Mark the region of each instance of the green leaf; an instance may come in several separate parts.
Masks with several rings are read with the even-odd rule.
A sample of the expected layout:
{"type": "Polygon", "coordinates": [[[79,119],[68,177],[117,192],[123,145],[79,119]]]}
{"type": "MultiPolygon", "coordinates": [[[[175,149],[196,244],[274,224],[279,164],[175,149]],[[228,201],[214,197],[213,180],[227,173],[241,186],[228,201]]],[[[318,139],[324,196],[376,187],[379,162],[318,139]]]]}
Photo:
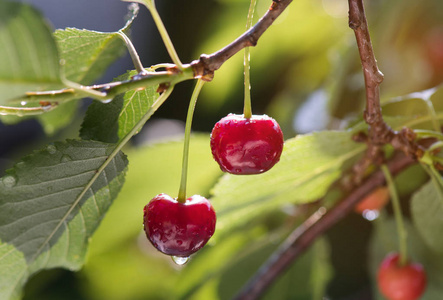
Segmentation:
{"type": "Polygon", "coordinates": [[[443,230],[443,192],[442,187],[437,180],[433,179],[425,185],[417,192],[413,196],[411,202],[411,211],[414,223],[427,245],[434,251],[443,255],[443,241],[440,237],[443,230]]]}
{"type": "Polygon", "coordinates": [[[116,32],[107,33],[74,28],[67,28],[63,30],[56,30],[54,34],[60,50],[60,57],[63,63],[64,76],[69,80],[83,84],[89,84],[101,76],[108,66],[124,53],[125,48],[124,43],[116,32]]]}
{"type": "MultiPolygon", "coordinates": [[[[81,139],[92,140],[96,140],[111,143],[115,143],[121,140],[136,124],[146,113],[158,97],[159,95],[156,91],[157,87],[150,86],[140,90],[133,90],[117,96],[109,103],[103,103],[96,101],[91,104],[88,109],[80,132],[81,139]]],[[[137,73],[135,71],[131,71],[115,79],[117,81],[126,80],[137,73]]]]}
{"type": "Polygon", "coordinates": [[[286,141],[280,162],[269,171],[263,174],[243,176],[225,175],[214,188],[212,202],[217,212],[217,230],[215,236],[237,225],[246,223],[259,215],[271,210],[280,208],[284,203],[308,203],[316,200],[324,195],[328,189],[330,184],[341,175],[341,169],[344,163],[351,159],[355,159],[366,147],[351,140],[352,132],[325,131],[306,135],[301,135],[286,141]]]}
{"type": "Polygon", "coordinates": [[[28,91],[40,91],[48,89],[61,88],[59,66],[59,61],[56,44],[53,38],[50,30],[39,12],[38,12],[29,5],[17,2],[0,1],[0,55],[1,59],[0,68],[0,105],[6,105],[8,101],[28,91]]]}
{"type": "MultiPolygon", "coordinates": [[[[63,63],[65,77],[72,81],[83,84],[89,84],[101,76],[108,66],[112,63],[125,52],[125,44],[117,32],[102,32],[73,28],[67,28],[63,30],[57,30],[54,34],[60,50],[60,56],[63,63]]],[[[138,5],[133,5],[128,7],[129,10],[128,19],[125,25],[120,31],[127,32],[131,26],[137,15],[139,10],[138,5]]]]}
{"type": "Polygon", "coordinates": [[[19,290],[16,289],[16,286],[20,286],[24,284],[25,278],[23,275],[27,273],[27,266],[26,261],[22,253],[13,246],[6,243],[2,243],[0,240],[0,299],[19,299],[21,294],[19,290]],[[18,278],[19,282],[16,282],[18,278]]]}
{"type": "MultiPolygon", "coordinates": [[[[123,184],[127,161],[123,153],[119,152],[101,172],[97,173],[113,150],[113,145],[89,141],[69,140],[65,142],[59,142],[24,158],[11,169],[7,171],[0,184],[0,239],[4,244],[0,246],[9,245],[14,256],[22,256],[26,262],[26,269],[14,278],[15,284],[0,298],[8,299],[13,293],[17,293],[28,276],[43,268],[64,267],[74,270],[79,269],[83,262],[88,241],[123,184]]],[[[0,255],[0,265],[5,266],[0,271],[0,287],[11,278],[2,271],[13,267],[14,260],[9,261],[0,255]]]]}
{"type": "Polygon", "coordinates": [[[59,129],[69,125],[77,114],[77,110],[79,106],[79,102],[72,101],[64,103],[60,103],[58,107],[55,110],[47,112],[41,115],[37,116],[37,118],[40,122],[43,128],[44,132],[48,135],[54,135],[57,131],[59,129]]]}

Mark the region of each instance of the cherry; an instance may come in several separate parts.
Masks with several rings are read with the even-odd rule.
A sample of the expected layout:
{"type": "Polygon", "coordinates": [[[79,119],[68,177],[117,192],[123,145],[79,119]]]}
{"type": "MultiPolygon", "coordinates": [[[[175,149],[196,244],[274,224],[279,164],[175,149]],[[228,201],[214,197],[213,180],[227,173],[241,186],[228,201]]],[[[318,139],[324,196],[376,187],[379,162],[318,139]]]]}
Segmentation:
{"type": "Polygon", "coordinates": [[[425,290],[426,284],[426,274],[421,264],[408,262],[407,264],[403,266],[399,264],[399,253],[392,253],[385,257],[379,268],[377,280],[380,292],[389,300],[414,300],[419,298],[425,290]]]}
{"type": "Polygon", "coordinates": [[[270,169],[279,161],[283,148],[283,134],[279,125],[274,119],[266,115],[254,115],[250,118],[246,118],[242,115],[229,114],[216,123],[212,131],[210,144],[213,156],[220,166],[222,171],[234,174],[257,174],[262,173],[270,169]]]}
{"type": "Polygon", "coordinates": [[[362,213],[366,210],[379,210],[385,206],[388,203],[390,195],[389,196],[389,191],[387,187],[379,187],[370,194],[356,205],[354,210],[358,213],[362,213]]]}
{"type": "Polygon", "coordinates": [[[195,195],[186,199],[185,203],[181,203],[166,194],[162,193],[154,197],[144,208],[144,229],[147,237],[154,247],[165,254],[180,257],[188,257],[203,247],[211,237],[215,231],[216,215],[211,203],[205,198],[199,195],[195,195]]]}

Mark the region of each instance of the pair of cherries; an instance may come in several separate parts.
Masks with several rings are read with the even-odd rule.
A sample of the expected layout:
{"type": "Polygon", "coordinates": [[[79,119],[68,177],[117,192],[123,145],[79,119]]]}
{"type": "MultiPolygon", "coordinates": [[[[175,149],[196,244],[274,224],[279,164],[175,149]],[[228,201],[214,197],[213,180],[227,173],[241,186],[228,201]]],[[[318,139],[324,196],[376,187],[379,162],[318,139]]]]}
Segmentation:
{"type": "MultiPolygon", "coordinates": [[[[231,114],[218,121],[212,130],[210,143],[213,156],[224,172],[240,175],[263,173],[271,168],[279,161],[283,148],[283,135],[279,125],[275,120],[265,115],[258,116],[254,115],[250,118],[246,118],[242,115],[231,114]]],[[[144,208],[144,230],[149,240],[154,247],[165,254],[177,257],[188,257],[203,247],[212,236],[215,230],[216,214],[210,202],[204,197],[197,195],[187,198],[184,202],[180,202],[165,194],[158,194],[144,208]]]]}

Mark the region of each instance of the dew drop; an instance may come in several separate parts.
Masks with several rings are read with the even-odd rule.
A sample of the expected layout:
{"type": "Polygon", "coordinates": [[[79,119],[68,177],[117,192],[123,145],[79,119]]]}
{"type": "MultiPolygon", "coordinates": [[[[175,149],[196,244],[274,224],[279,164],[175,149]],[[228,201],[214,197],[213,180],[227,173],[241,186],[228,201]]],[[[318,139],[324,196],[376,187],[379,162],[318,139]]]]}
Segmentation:
{"type": "Polygon", "coordinates": [[[5,187],[11,188],[15,186],[17,182],[17,179],[12,175],[8,175],[4,177],[2,181],[5,187]]]}
{"type": "Polygon", "coordinates": [[[27,102],[26,101],[22,101],[19,103],[23,106],[27,105],[27,102]]]}
{"type": "Polygon", "coordinates": [[[55,146],[53,145],[48,145],[46,149],[47,150],[49,154],[55,154],[57,150],[55,146]]]}
{"type": "Polygon", "coordinates": [[[183,265],[187,263],[189,259],[189,257],[183,257],[171,256],[172,260],[178,265],[183,265]]]}
{"type": "Polygon", "coordinates": [[[67,162],[72,161],[72,158],[68,155],[66,154],[61,157],[61,162],[67,162]]]}
{"type": "Polygon", "coordinates": [[[369,210],[367,209],[362,212],[363,219],[364,218],[369,221],[373,221],[379,217],[379,211],[377,210],[369,210]]]}
{"type": "Polygon", "coordinates": [[[110,103],[113,99],[114,98],[110,98],[110,99],[101,100],[102,103],[106,104],[110,103]]]}

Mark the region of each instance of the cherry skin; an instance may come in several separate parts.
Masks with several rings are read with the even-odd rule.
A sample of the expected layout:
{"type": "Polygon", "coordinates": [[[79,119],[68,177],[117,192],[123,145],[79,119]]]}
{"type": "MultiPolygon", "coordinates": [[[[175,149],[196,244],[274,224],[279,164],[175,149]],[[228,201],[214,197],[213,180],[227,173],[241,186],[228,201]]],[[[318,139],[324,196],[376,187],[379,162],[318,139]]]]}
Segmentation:
{"type": "Polygon", "coordinates": [[[164,254],[180,257],[188,257],[203,247],[212,236],[215,230],[216,218],[215,212],[210,202],[205,198],[199,195],[195,195],[186,199],[185,203],[181,203],[166,194],[159,194],[152,199],[144,208],[144,229],[147,237],[154,247],[164,254]]]}
{"type": "Polygon", "coordinates": [[[248,119],[241,115],[230,114],[216,123],[212,131],[210,144],[213,156],[219,165],[222,171],[240,175],[245,174],[257,174],[262,173],[270,169],[279,161],[283,148],[284,141],[281,129],[277,122],[272,118],[266,115],[254,115],[248,119]]]}
{"type": "Polygon", "coordinates": [[[379,211],[380,210],[388,203],[390,195],[389,196],[389,191],[387,187],[379,187],[370,194],[356,205],[354,210],[358,213],[362,213],[366,210],[375,210],[379,211]]]}
{"type": "Polygon", "coordinates": [[[416,300],[422,295],[425,289],[427,280],[426,278],[426,274],[421,264],[408,262],[407,264],[403,266],[399,265],[399,254],[393,253],[385,257],[379,268],[377,280],[380,292],[389,300],[416,300]]]}

